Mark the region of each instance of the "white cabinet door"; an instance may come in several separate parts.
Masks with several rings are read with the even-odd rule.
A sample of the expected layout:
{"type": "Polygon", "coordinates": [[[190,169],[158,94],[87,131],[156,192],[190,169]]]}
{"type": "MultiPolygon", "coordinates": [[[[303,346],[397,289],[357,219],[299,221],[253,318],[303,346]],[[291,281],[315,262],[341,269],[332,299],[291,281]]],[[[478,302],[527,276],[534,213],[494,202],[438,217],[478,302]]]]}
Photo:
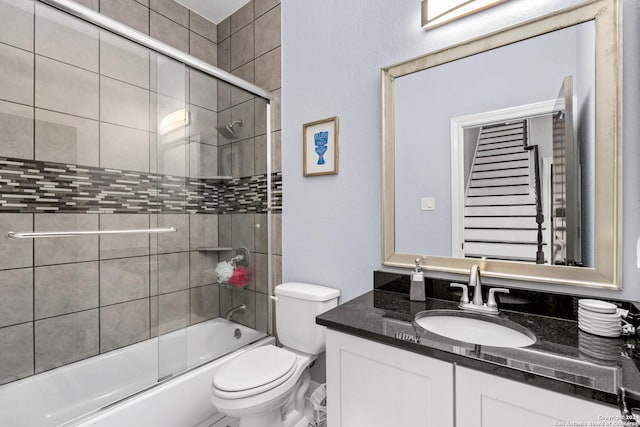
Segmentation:
{"type": "Polygon", "coordinates": [[[545,427],[574,426],[605,426],[618,425],[620,413],[616,407],[602,404],[569,396],[469,369],[456,366],[456,427],[545,427]]]}
{"type": "Polygon", "coordinates": [[[404,350],[333,331],[327,330],[326,341],[327,353],[327,383],[328,427],[392,427],[453,427],[454,404],[453,375],[453,365],[404,350]]]}

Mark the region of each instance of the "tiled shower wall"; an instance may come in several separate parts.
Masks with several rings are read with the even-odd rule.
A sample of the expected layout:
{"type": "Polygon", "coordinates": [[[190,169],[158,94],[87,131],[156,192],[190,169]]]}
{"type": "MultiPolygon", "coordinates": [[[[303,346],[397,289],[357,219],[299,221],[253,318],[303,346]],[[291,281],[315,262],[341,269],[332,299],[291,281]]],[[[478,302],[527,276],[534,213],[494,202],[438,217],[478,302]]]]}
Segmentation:
{"type": "MultiPolygon", "coordinates": [[[[272,171],[280,177],[282,169],[281,164],[281,13],[280,0],[252,0],[219,24],[217,29],[218,55],[218,67],[271,92],[273,98],[271,109],[272,171]]],[[[218,120],[222,125],[255,114],[256,121],[240,128],[239,139],[231,142],[222,137],[218,139],[221,175],[245,176],[266,173],[266,143],[265,102],[254,100],[245,93],[222,84],[219,87],[218,120]]],[[[262,214],[241,213],[219,216],[221,244],[244,245],[252,251],[258,279],[249,286],[257,290],[256,294],[227,289],[221,290],[222,301],[232,306],[247,302],[251,303],[254,297],[261,299],[266,298],[267,282],[266,215],[262,214]],[[249,230],[253,225],[256,234],[244,233],[240,230],[249,230]]],[[[279,210],[273,214],[272,238],[273,284],[282,283],[281,214],[279,210]]],[[[256,307],[262,308],[267,306],[258,301],[256,307]]],[[[276,188],[274,195],[277,199],[279,194],[276,188]]]]}
{"type": "MultiPolygon", "coordinates": [[[[0,217],[0,232],[145,228],[176,226],[178,233],[154,236],[138,235],[1,241],[0,253],[0,384],[120,347],[220,315],[241,302],[250,308],[233,319],[266,331],[266,213],[227,195],[240,188],[250,200],[266,169],[264,103],[179,64],[39,4],[23,0],[0,0],[0,125],[0,185],[4,185],[0,217]],[[181,189],[211,184],[227,197],[227,208],[208,213],[189,205],[193,194],[186,191],[172,193],[178,207],[139,207],[141,200],[126,200],[126,191],[133,191],[148,178],[159,177],[158,189],[171,191],[172,181],[179,180],[181,189]],[[65,187],[52,178],[42,187],[25,185],[21,197],[31,193],[43,199],[21,207],[8,194],[18,180],[37,179],[36,171],[55,175],[85,194],[106,183],[123,191],[114,208],[109,197],[97,198],[97,207],[81,210],[52,189],[65,187]],[[214,269],[219,254],[194,250],[199,246],[228,246],[250,248],[255,279],[244,291],[217,285],[214,269]],[[188,130],[159,135],[155,132],[158,118],[178,105],[189,109],[191,121],[188,130]],[[217,135],[215,125],[229,119],[229,115],[246,120],[239,140],[230,143],[217,135]],[[201,178],[232,173],[236,179],[224,185],[201,178]],[[86,177],[122,174],[120,183],[86,177]]],[[[173,1],[82,0],[85,5],[215,65],[217,61],[219,28],[173,1]]],[[[275,133],[274,170],[279,171],[279,131],[275,133]]],[[[280,243],[275,243],[275,276],[278,281],[280,266],[280,243]]],[[[279,104],[276,100],[271,129],[279,130],[279,104]]],[[[274,218],[274,242],[280,242],[279,213],[274,218]]],[[[220,253],[221,260],[232,254],[220,253]]]]}

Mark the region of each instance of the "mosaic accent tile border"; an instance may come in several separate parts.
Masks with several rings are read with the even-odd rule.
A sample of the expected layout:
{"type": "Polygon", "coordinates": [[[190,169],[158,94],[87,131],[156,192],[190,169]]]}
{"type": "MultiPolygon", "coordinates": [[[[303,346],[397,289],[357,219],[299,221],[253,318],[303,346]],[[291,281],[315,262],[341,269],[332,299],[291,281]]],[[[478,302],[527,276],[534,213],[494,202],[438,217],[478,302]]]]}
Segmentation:
{"type": "MultiPolygon", "coordinates": [[[[264,214],[267,210],[266,196],[267,178],[266,174],[229,180],[189,178],[112,169],[89,167],[14,158],[0,157],[0,212],[11,213],[73,212],[78,213],[205,213],[218,214],[251,212],[264,214]]],[[[280,172],[272,175],[274,211],[281,211],[281,198],[282,176],[280,172]]]]}

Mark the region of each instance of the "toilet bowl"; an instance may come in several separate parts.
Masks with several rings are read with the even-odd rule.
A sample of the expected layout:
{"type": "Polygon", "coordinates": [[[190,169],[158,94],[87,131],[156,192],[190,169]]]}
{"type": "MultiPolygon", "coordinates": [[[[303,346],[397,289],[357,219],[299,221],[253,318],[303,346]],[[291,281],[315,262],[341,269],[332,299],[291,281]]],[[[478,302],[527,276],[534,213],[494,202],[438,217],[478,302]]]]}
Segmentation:
{"type": "Polygon", "coordinates": [[[219,411],[229,416],[241,419],[240,427],[293,427],[299,425],[306,427],[309,423],[304,414],[304,396],[310,382],[310,375],[307,369],[316,357],[289,350],[269,345],[251,350],[222,366],[215,376],[211,388],[211,401],[219,411]]]}
{"type": "Polygon", "coordinates": [[[240,418],[240,427],[307,427],[308,421],[304,414],[305,395],[310,383],[309,367],[319,354],[324,351],[324,328],[315,324],[315,317],[327,310],[336,306],[339,294],[338,290],[322,286],[299,283],[286,283],[275,287],[276,300],[277,326],[282,348],[272,345],[255,348],[244,353],[224,364],[215,374],[211,387],[211,402],[221,412],[229,416],[240,418]]]}

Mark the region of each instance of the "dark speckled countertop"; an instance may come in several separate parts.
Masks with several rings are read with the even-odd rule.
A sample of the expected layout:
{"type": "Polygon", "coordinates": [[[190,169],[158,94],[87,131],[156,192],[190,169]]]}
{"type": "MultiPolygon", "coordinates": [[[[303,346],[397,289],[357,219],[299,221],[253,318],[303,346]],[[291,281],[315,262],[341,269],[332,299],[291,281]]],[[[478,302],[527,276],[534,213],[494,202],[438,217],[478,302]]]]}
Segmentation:
{"type": "Polygon", "coordinates": [[[580,331],[575,320],[504,310],[499,315],[530,329],[538,340],[530,346],[522,348],[507,348],[470,344],[452,340],[429,332],[412,322],[418,312],[426,310],[449,309],[457,310],[457,302],[429,297],[426,302],[411,302],[406,293],[385,291],[377,289],[347,302],[317,317],[317,323],[335,330],[482,371],[554,391],[611,404],[618,405],[618,395],[621,389],[625,390],[626,399],[630,407],[640,407],[640,354],[635,354],[636,347],[640,350],[635,338],[603,338],[580,331]]]}

